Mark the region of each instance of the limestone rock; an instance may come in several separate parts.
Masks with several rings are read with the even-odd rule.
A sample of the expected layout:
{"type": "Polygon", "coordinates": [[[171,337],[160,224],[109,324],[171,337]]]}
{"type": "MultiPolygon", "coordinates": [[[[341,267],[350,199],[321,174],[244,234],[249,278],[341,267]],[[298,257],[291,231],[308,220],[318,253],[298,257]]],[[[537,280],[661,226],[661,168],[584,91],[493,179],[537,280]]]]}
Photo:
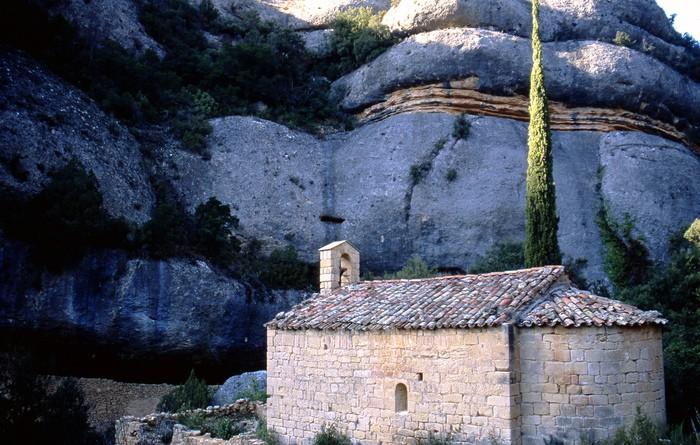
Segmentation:
{"type": "Polygon", "coordinates": [[[209,140],[210,160],[204,160],[199,156],[176,150],[169,155],[173,167],[171,173],[174,185],[188,206],[192,208],[212,196],[231,206],[235,214],[239,219],[243,233],[280,245],[293,244],[307,260],[316,261],[318,256],[316,249],[323,244],[325,231],[324,225],[320,220],[324,206],[324,172],[325,160],[321,141],[308,134],[295,131],[281,125],[255,118],[233,116],[211,120],[213,131],[209,140]]]}
{"type": "Polygon", "coordinates": [[[127,49],[132,49],[140,53],[150,49],[161,55],[165,54],[162,47],[148,35],[140,22],[137,4],[134,0],[66,0],[58,2],[46,0],[41,0],[49,6],[49,11],[53,14],[61,15],[78,28],[86,39],[100,41],[110,39],[127,49]]]}
{"type": "MultiPolygon", "coordinates": [[[[430,264],[447,269],[467,269],[499,241],[522,241],[524,234],[524,177],[526,169],[527,123],[498,118],[473,117],[469,138],[457,142],[450,138],[454,116],[440,113],[407,113],[364,126],[348,135],[335,149],[344,161],[334,165],[335,213],[347,220],[341,225],[339,239],[350,239],[362,251],[363,265],[376,270],[394,269],[402,266],[410,254],[418,253],[430,264]],[[429,173],[417,184],[411,175],[411,167],[430,160],[429,153],[441,136],[449,141],[431,162],[429,173]],[[451,168],[458,174],[453,182],[445,178],[451,168]]],[[[557,206],[560,219],[559,240],[564,255],[570,259],[587,258],[585,274],[591,281],[605,281],[602,263],[603,249],[595,217],[603,198],[618,216],[630,212],[656,260],[665,261],[670,236],[686,227],[700,211],[700,159],[681,144],[640,132],[574,132],[554,131],[553,136],[554,175],[557,187],[557,206]],[[598,165],[603,166],[602,196],[597,193],[598,165]]]]}
{"type": "MultiPolygon", "coordinates": [[[[333,92],[345,109],[357,110],[381,101],[394,90],[405,87],[468,77],[477,78],[475,90],[506,95],[525,91],[529,82],[531,63],[530,40],[498,32],[465,28],[457,28],[414,35],[395,46],[370,63],[333,83],[333,92]]],[[[546,82],[550,99],[576,106],[620,107],[630,111],[641,112],[654,118],[671,122],[681,117],[700,123],[700,113],[695,105],[700,102],[700,86],[657,60],[631,49],[594,41],[545,42],[543,49],[546,82]]]]}
{"type": "MultiPolygon", "coordinates": [[[[286,244],[285,230],[304,234],[294,239],[309,261],[318,261],[316,249],[327,241],[347,238],[362,251],[362,271],[398,270],[412,253],[421,255],[429,264],[448,270],[467,270],[499,241],[522,241],[524,234],[524,177],[526,169],[527,123],[497,116],[467,116],[472,123],[468,139],[457,141],[451,136],[456,115],[444,111],[402,112],[320,140],[259,119],[234,117],[216,121],[212,143],[213,161],[198,160],[185,154],[172,154],[176,164],[184,169],[177,183],[181,194],[196,203],[209,191],[226,201],[235,203],[246,234],[256,237],[276,236],[275,243],[286,244]],[[427,174],[419,180],[412,179],[411,167],[428,162],[427,174]],[[299,197],[294,193],[299,187],[285,177],[301,172],[300,183],[307,184],[299,197]],[[343,223],[319,222],[318,214],[332,215],[343,223]],[[440,138],[446,138],[445,146],[433,157],[431,153],[440,138]],[[236,196],[235,190],[247,190],[251,195],[250,200],[236,196]],[[291,199],[291,211],[284,213],[277,209],[286,209],[283,199],[291,199]],[[265,181],[274,170],[283,180],[265,181]],[[452,182],[446,176],[451,169],[457,173],[452,182]],[[268,227],[284,227],[272,232],[268,227]]],[[[645,237],[656,260],[663,260],[669,233],[685,228],[699,212],[700,162],[695,154],[681,143],[636,131],[601,130],[554,131],[554,167],[560,223],[559,240],[566,258],[588,260],[584,273],[589,280],[606,282],[602,262],[603,248],[595,218],[604,198],[619,216],[626,211],[636,218],[639,230],[645,237]],[[598,192],[598,165],[603,165],[603,195],[598,192]],[[650,156],[657,161],[641,163],[640,158],[650,156]],[[642,196],[658,196],[651,204],[642,196]]]]}
{"type": "Polygon", "coordinates": [[[643,240],[645,245],[651,250],[652,258],[658,260],[667,260],[671,238],[678,235],[691,224],[700,211],[700,159],[681,146],[658,137],[632,133],[611,133],[601,138],[600,153],[602,172],[602,193],[615,221],[623,223],[625,219],[625,214],[629,215],[634,227],[633,234],[643,240]]]}
{"type": "MultiPolygon", "coordinates": [[[[627,32],[634,39],[647,39],[650,43],[663,41],[667,45],[676,46],[669,42],[678,42],[678,36],[664,12],[653,0],[626,0],[611,2],[603,0],[543,0],[540,4],[540,32],[543,41],[582,39],[602,40],[614,38],[617,31],[627,32]]],[[[518,0],[468,1],[462,0],[402,0],[384,14],[383,23],[393,30],[412,34],[453,27],[467,27],[492,29],[526,37],[531,35],[531,15],[530,2],[518,0]]]]}
{"type": "Polygon", "coordinates": [[[241,398],[244,391],[249,391],[254,389],[265,392],[267,374],[265,370],[260,371],[249,372],[233,376],[226,380],[224,384],[219,387],[213,396],[212,401],[212,405],[224,405],[234,403],[237,399],[241,398]]]}
{"type": "Polygon", "coordinates": [[[272,22],[278,25],[298,30],[304,30],[327,27],[333,20],[338,13],[351,8],[368,7],[378,11],[390,9],[391,0],[232,0],[213,0],[222,12],[238,15],[250,11],[257,13],[261,19],[272,22]]]}
{"type": "Polygon", "coordinates": [[[24,193],[36,193],[47,182],[49,173],[54,169],[62,166],[72,158],[78,159],[86,169],[95,172],[104,200],[104,204],[109,213],[139,223],[145,222],[149,217],[154,198],[137,143],[126,128],[100,110],[95,103],[84,94],[46,71],[33,61],[15,52],[2,52],[0,56],[0,171],[0,184],[24,193]]]}

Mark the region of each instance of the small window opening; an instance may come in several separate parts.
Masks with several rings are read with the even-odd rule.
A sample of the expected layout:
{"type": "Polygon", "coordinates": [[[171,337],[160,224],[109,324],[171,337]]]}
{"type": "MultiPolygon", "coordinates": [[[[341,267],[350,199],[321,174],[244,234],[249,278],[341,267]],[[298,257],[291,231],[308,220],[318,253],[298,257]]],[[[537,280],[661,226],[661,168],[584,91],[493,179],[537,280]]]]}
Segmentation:
{"type": "Polygon", "coordinates": [[[342,254],[340,260],[339,286],[342,286],[348,284],[352,278],[352,264],[350,256],[347,254],[342,254]]]}
{"type": "Polygon", "coordinates": [[[422,372],[418,372],[417,375],[417,380],[419,381],[423,381],[423,374],[422,372]]]}
{"type": "Polygon", "coordinates": [[[403,412],[407,411],[407,389],[406,385],[400,383],[396,385],[395,392],[395,412],[403,412]]]}

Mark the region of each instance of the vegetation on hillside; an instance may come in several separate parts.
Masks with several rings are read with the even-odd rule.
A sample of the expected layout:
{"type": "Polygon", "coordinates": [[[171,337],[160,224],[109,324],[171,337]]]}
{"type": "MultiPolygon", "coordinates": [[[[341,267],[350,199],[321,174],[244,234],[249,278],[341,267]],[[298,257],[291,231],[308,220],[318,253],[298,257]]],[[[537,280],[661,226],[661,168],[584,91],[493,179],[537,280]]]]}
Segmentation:
{"type": "Polygon", "coordinates": [[[329,62],[326,74],[331,78],[339,77],[374,59],[396,42],[388,27],[381,24],[382,14],[373,12],[368,6],[360,8],[352,8],[338,14],[331,25],[333,31],[330,42],[330,53],[327,58],[329,62]]]}
{"type": "Polygon", "coordinates": [[[54,383],[47,377],[39,375],[35,372],[31,357],[22,352],[14,351],[10,354],[5,353],[0,361],[0,435],[4,443],[15,444],[22,443],[40,445],[92,445],[109,442],[89,426],[87,417],[88,407],[85,402],[83,393],[74,379],[63,379],[54,383]]]}
{"type": "Polygon", "coordinates": [[[33,0],[9,0],[13,13],[0,17],[0,42],[26,51],[63,77],[88,93],[105,109],[136,130],[151,124],[167,124],[189,149],[205,154],[205,141],[210,129],[207,119],[216,116],[235,114],[253,114],[293,126],[313,130],[318,124],[335,124],[343,119],[327,98],[328,83],[316,74],[315,59],[308,54],[299,35],[289,30],[276,28],[251,14],[234,23],[224,20],[213,7],[195,8],[185,0],[145,0],[141,5],[141,21],[150,35],[161,44],[167,54],[161,59],[151,50],[138,57],[111,41],[102,42],[88,41],[80,37],[73,26],[60,17],[51,17],[33,0]],[[219,47],[207,41],[205,32],[221,36],[222,42],[219,47]]]}
{"type": "Polygon", "coordinates": [[[557,264],[561,264],[561,256],[557,240],[558,220],[556,213],[556,196],[552,170],[552,148],[547,97],[545,87],[541,44],[539,34],[539,1],[532,0],[532,17],[533,23],[532,36],[533,64],[531,76],[529,109],[530,117],[528,140],[528,165],[526,181],[526,233],[524,245],[525,266],[530,267],[557,264]]]}
{"type": "MultiPolygon", "coordinates": [[[[642,240],[634,238],[630,219],[623,225],[604,222],[611,220],[608,215],[600,227],[606,255],[604,266],[613,283],[614,297],[642,308],[659,310],[669,321],[663,337],[667,406],[670,420],[675,423],[688,421],[699,407],[700,388],[697,384],[700,379],[700,295],[700,245],[694,242],[693,231],[688,229],[686,239],[679,237],[672,243],[671,260],[667,265],[654,265],[649,259],[648,251],[642,240]]],[[[605,294],[605,288],[596,289],[605,294]]]]}

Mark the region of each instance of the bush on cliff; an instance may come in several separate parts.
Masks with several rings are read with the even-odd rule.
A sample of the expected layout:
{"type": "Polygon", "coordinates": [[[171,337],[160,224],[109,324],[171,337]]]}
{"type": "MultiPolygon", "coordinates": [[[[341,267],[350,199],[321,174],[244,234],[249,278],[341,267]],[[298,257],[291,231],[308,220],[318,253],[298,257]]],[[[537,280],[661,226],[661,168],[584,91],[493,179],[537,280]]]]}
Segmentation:
{"type": "Polygon", "coordinates": [[[338,14],[332,24],[333,32],[330,44],[331,53],[330,58],[333,62],[329,70],[329,77],[336,78],[345,74],[374,59],[396,42],[388,27],[381,24],[382,15],[374,13],[372,9],[368,7],[350,9],[338,14]]]}
{"type": "Polygon", "coordinates": [[[200,408],[205,408],[208,406],[212,393],[205,381],[197,378],[193,369],[188,378],[184,384],[177,387],[169,393],[162,397],[157,406],[157,410],[161,412],[180,412],[200,408]]]}
{"type": "Polygon", "coordinates": [[[275,249],[267,259],[261,258],[256,261],[256,268],[259,272],[257,277],[267,286],[276,289],[312,289],[318,286],[318,266],[301,261],[296,250],[292,245],[282,249],[275,249]]]}

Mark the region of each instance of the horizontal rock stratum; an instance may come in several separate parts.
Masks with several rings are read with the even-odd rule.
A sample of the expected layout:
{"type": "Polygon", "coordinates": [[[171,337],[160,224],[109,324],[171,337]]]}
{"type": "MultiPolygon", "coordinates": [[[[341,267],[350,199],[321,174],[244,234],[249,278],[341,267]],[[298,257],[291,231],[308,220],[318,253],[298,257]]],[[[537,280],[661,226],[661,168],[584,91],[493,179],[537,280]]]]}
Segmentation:
{"type": "MultiPolygon", "coordinates": [[[[475,78],[474,88],[478,91],[509,95],[528,90],[531,63],[530,40],[499,32],[468,28],[457,28],[424,33],[407,38],[370,63],[333,83],[333,92],[346,110],[358,110],[381,101],[394,90],[411,86],[470,77],[475,78]]],[[[571,105],[619,108],[642,113],[663,121],[674,123],[683,118],[700,124],[700,85],[653,58],[631,49],[596,41],[543,43],[545,77],[549,98],[571,105]]]]}

